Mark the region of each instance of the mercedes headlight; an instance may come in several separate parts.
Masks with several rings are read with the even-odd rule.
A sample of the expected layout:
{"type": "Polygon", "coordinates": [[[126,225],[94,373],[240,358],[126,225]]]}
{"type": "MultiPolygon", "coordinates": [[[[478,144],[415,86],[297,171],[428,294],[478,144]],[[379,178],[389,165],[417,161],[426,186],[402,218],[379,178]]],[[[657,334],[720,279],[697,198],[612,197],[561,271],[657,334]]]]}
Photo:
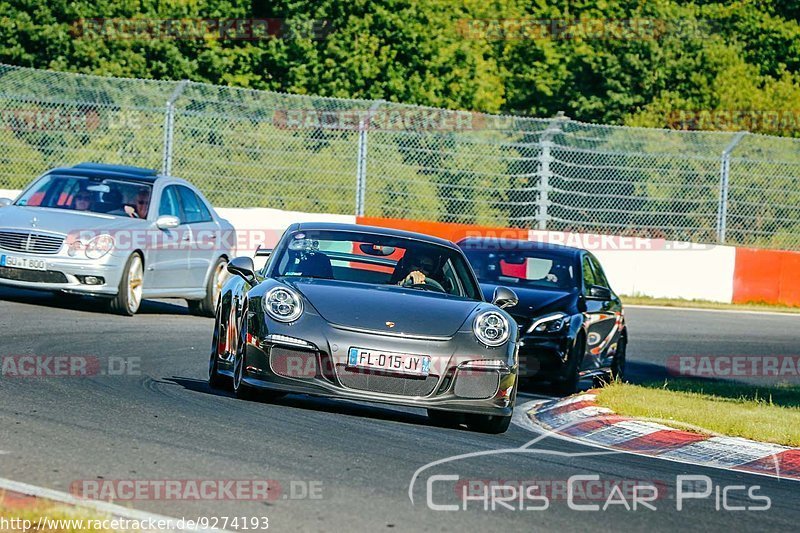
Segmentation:
{"type": "Polygon", "coordinates": [[[562,331],[569,325],[570,317],[564,313],[555,313],[535,320],[528,330],[528,333],[557,333],[562,331]]]}
{"type": "Polygon", "coordinates": [[[93,238],[86,244],[85,253],[88,259],[99,259],[111,252],[114,246],[114,240],[112,236],[105,234],[93,238]]]}
{"type": "Polygon", "coordinates": [[[276,287],[267,292],[262,301],[264,310],[271,318],[281,322],[292,322],[298,319],[302,315],[303,309],[303,305],[301,297],[296,292],[284,287],[276,287]]]}
{"type": "Polygon", "coordinates": [[[476,317],[474,324],[474,334],[479,341],[487,346],[494,347],[500,346],[506,342],[510,335],[510,329],[508,320],[502,315],[494,311],[489,311],[481,314],[476,317]]]}
{"type": "Polygon", "coordinates": [[[71,243],[68,248],[68,255],[75,258],[79,253],[83,253],[88,259],[100,259],[112,251],[114,247],[115,242],[112,236],[107,234],[101,234],[85,242],[81,240],[76,240],[71,243]]]}

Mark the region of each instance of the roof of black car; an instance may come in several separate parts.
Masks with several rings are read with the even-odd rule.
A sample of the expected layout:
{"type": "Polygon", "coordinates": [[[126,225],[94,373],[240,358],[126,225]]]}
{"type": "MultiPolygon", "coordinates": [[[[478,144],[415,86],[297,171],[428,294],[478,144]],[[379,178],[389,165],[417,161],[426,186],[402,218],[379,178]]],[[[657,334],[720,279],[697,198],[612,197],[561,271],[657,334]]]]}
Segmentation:
{"type": "Polygon", "coordinates": [[[98,163],[90,163],[86,162],[75,165],[71,167],[61,167],[50,170],[50,173],[56,173],[64,175],[74,175],[90,177],[105,178],[113,177],[148,183],[153,183],[160,177],[156,170],[147,168],[132,166],[98,163]]]}
{"type": "Polygon", "coordinates": [[[373,233],[391,237],[419,240],[457,249],[456,245],[450,241],[436,237],[419,233],[400,230],[391,228],[353,224],[341,223],[303,222],[295,224],[288,229],[295,231],[300,230],[307,231],[316,230],[339,231],[354,231],[366,233],[373,233]]]}
{"type": "Polygon", "coordinates": [[[467,237],[456,244],[463,249],[471,251],[499,251],[530,250],[554,252],[569,256],[579,255],[583,249],[573,247],[539,241],[532,241],[486,237],[467,237]]]}

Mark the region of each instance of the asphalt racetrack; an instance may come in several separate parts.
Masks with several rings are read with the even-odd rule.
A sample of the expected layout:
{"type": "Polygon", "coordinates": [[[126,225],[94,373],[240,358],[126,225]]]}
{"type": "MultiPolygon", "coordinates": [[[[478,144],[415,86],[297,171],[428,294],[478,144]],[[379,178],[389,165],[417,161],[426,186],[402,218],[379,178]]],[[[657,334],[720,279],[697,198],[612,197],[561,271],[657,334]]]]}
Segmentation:
{"type": "MultiPolygon", "coordinates": [[[[94,311],[89,303],[68,305],[47,294],[0,289],[0,344],[3,356],[86,356],[98,364],[93,376],[22,377],[5,375],[0,380],[0,477],[68,492],[93,480],[113,486],[121,480],[274,480],[273,501],[232,499],[198,500],[150,498],[115,503],[177,517],[268,517],[270,528],[277,531],[526,531],[539,530],[588,531],[599,527],[625,531],[686,529],[711,531],[794,530],[800,522],[800,483],[604,451],[548,437],[520,449],[539,435],[515,423],[506,434],[494,436],[432,426],[421,410],[292,395],[273,404],[239,401],[229,393],[209,390],[206,377],[212,320],[188,316],[184,303],[146,302],[139,316],[127,318],[94,311]],[[648,481],[660,488],[652,509],[640,505],[635,511],[620,503],[601,510],[609,494],[602,491],[578,503],[600,505],[600,510],[573,510],[562,489],[572,476],[593,474],[610,483],[648,481]],[[553,487],[545,500],[497,503],[488,497],[463,502],[460,490],[464,484],[543,479],[553,487]],[[674,494],[678,475],[709,476],[714,488],[707,498],[684,500],[679,512],[674,494]],[[432,510],[428,504],[454,506],[459,510],[432,510]],[[757,511],[765,501],[751,496],[769,497],[770,509],[757,511]],[[719,487],[741,486],[724,494],[719,487]],[[453,458],[425,468],[428,463],[453,458]]],[[[629,308],[629,380],[664,377],[667,357],[674,355],[798,355],[800,316],[790,316],[629,308]]],[[[536,389],[520,395],[519,404],[537,399],[536,389]]]]}

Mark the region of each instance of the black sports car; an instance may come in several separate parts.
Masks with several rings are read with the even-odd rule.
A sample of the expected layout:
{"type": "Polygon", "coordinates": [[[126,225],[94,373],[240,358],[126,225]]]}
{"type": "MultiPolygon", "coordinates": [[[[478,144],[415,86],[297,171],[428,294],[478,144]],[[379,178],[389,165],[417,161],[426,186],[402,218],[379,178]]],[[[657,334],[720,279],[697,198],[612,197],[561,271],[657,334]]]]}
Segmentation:
{"type": "Polygon", "coordinates": [[[484,238],[468,238],[457,243],[465,252],[479,279],[483,292],[488,295],[499,285],[512,287],[519,299],[519,304],[510,312],[520,326],[520,377],[543,379],[553,382],[564,394],[576,391],[580,379],[593,377],[598,384],[614,379],[622,379],[624,374],[628,336],[622,303],[611,288],[600,264],[594,255],[585,250],[541,242],[484,238]]]}
{"type": "Polygon", "coordinates": [[[496,288],[488,304],[464,254],[455,244],[434,237],[382,228],[340,224],[295,224],[288,228],[263,268],[255,273],[250,257],[235,258],[227,267],[234,275],[223,288],[216,315],[208,377],[212,387],[224,386],[230,381],[238,398],[272,398],[291,392],[391,403],[427,408],[430,418],[441,425],[465,422],[470,428],[497,434],[508,429],[516,396],[517,372],[517,326],[503,307],[515,305],[517,297],[508,289],[496,288]]]}

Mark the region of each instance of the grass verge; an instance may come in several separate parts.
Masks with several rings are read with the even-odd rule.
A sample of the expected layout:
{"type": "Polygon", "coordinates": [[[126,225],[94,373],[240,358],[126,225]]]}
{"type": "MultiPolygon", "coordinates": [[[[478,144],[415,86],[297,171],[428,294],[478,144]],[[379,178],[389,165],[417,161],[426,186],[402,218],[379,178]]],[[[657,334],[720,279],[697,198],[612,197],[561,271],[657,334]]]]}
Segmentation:
{"type": "Polygon", "coordinates": [[[800,446],[800,386],[754,386],[743,384],[697,380],[671,380],[666,382],[641,384],[613,383],[599,390],[597,398],[598,404],[608,408],[621,415],[652,419],[671,426],[691,431],[708,432],[791,446],[800,446]]]}
{"type": "Polygon", "coordinates": [[[742,304],[732,304],[716,302],[705,300],[671,299],[673,298],[656,298],[644,296],[638,296],[620,295],[623,304],[634,305],[676,307],[722,310],[759,311],[793,313],[800,314],[800,307],[797,307],[754,302],[742,304]]]}

